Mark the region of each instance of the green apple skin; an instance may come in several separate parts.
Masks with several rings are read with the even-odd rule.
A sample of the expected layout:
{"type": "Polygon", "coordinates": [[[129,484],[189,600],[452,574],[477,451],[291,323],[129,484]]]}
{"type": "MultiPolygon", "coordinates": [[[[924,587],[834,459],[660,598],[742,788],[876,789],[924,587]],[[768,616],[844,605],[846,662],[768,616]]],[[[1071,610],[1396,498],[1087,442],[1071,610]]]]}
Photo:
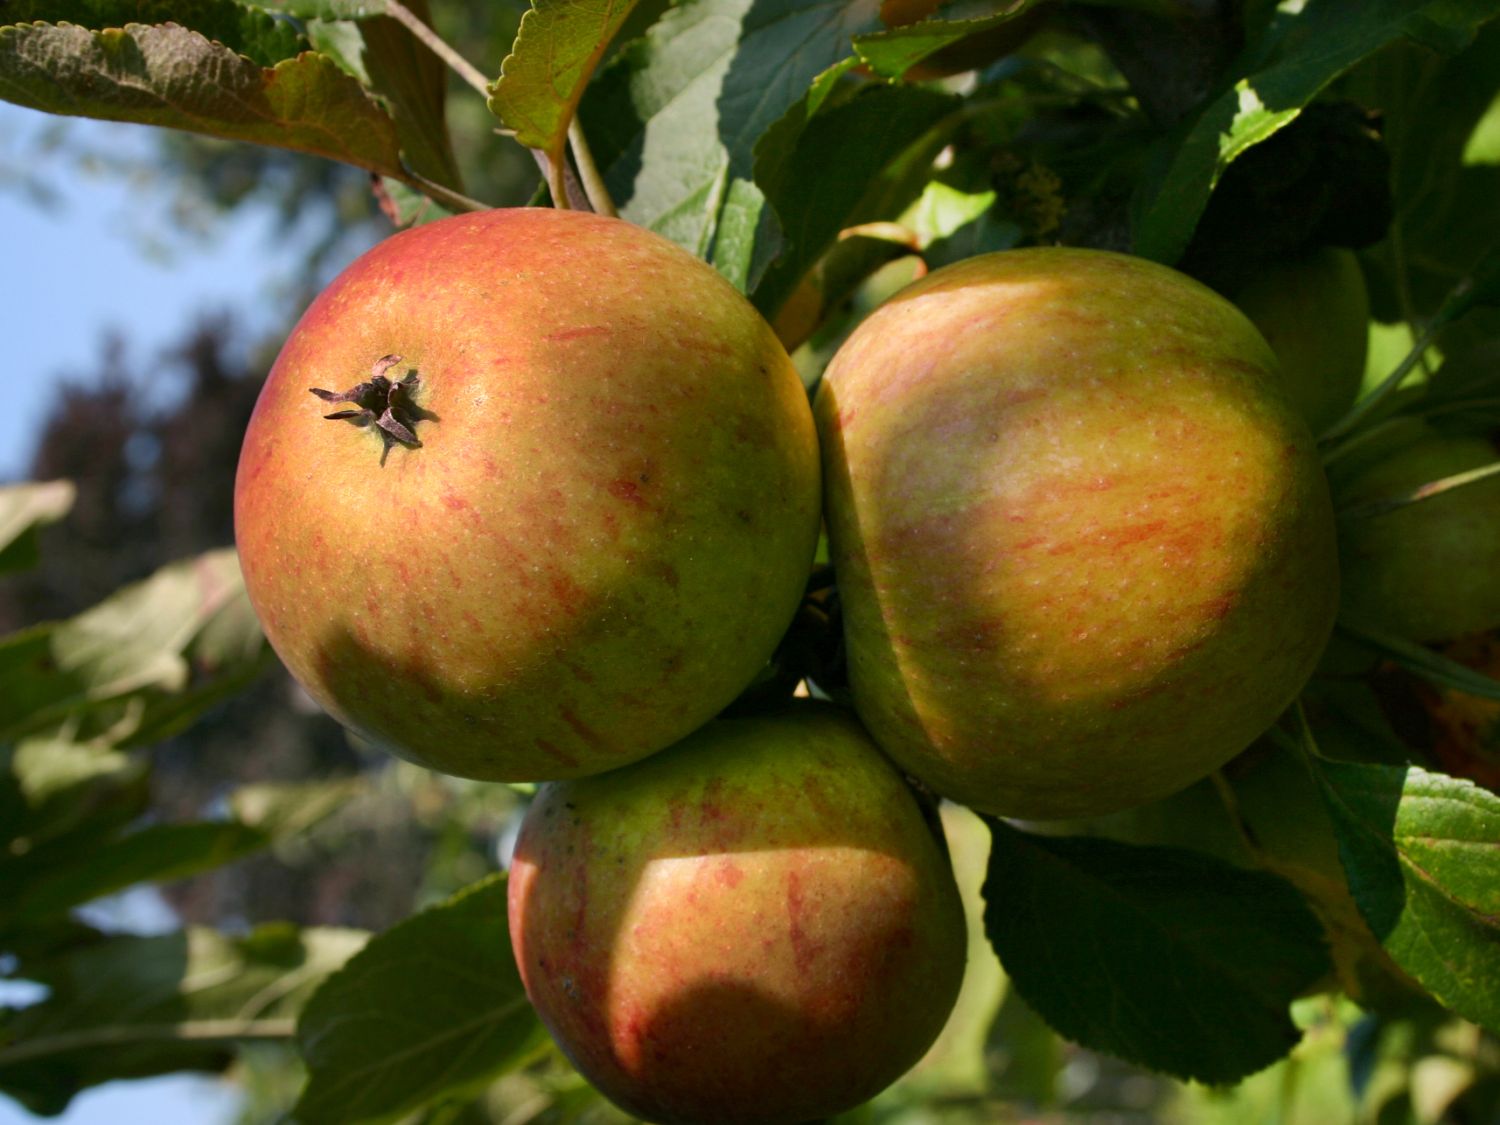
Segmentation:
{"type": "Polygon", "coordinates": [[[315,700],[353,731],[399,755],[451,774],[490,780],[543,780],[607,770],[666,747],[717,714],[762,668],[799,604],[819,530],[817,439],[806,394],[786,353],[755,309],[711,268],[657,235],[617,219],[544,209],[513,209],[449,218],[390,237],[355,262],[312,303],[285,345],[263,389],[244,440],[235,491],[236,535],[250,598],[278,655],[315,700]],[[343,391],[369,377],[373,362],[391,353],[403,357],[392,377],[416,370],[419,448],[384,447],[376,429],[333,420],[309,387],[343,391]]]}
{"type": "Polygon", "coordinates": [[[583,1075],[617,1104],[646,1120],[662,1123],[796,1123],[831,1116],[871,1098],[919,1060],[943,1027],[962,981],[967,939],[962,906],[947,855],[910,791],[852,716],[827,705],[809,703],[772,715],[716,721],[662,754],[613,773],[543,786],[522,825],[509,878],[509,919],[513,948],[527,993],[547,1027],[583,1075]]]}
{"type": "Polygon", "coordinates": [[[832,360],[815,404],[824,455],[825,513],[843,607],[851,686],[857,710],[879,743],[902,767],[943,795],[986,812],[1037,819],[1093,816],[1159,799],[1217,768],[1259,735],[1300,690],[1328,639],[1337,605],[1338,576],[1332,508],[1311,435],[1284,395],[1269,348],[1242,313],[1200,284],[1155,263],[1098,250],[1036,249],[979,256],[937,271],[903,291],[864,321],[832,360]]]}
{"type": "MultiPolygon", "coordinates": [[[[1376,516],[1351,513],[1340,520],[1340,548],[1344,579],[1341,608],[1351,619],[1410,640],[1427,643],[1452,640],[1466,634],[1500,627],[1500,477],[1491,477],[1376,516]]],[[[1338,498],[1341,509],[1404,494],[1422,485],[1494,463],[1500,456],[1493,444],[1480,437],[1442,435],[1429,432],[1339,485],[1338,498]]]]}
{"type": "Polygon", "coordinates": [[[1367,355],[1370,312],[1366,283],[1355,253],[1343,248],[1325,247],[1298,258],[1259,269],[1233,299],[1262,333],[1276,354],[1291,399],[1306,419],[1315,434],[1334,424],[1354,403],[1362,383],[1367,355]]]}

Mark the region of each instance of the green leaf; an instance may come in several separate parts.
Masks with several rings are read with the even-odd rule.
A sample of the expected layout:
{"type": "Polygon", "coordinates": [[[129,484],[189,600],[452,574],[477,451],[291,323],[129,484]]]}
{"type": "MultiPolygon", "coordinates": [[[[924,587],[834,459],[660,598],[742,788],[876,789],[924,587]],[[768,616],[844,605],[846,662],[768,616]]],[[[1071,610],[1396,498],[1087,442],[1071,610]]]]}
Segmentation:
{"type": "Polygon", "coordinates": [[[247,665],[258,671],[264,643],[246,598],[235,552],[227,548],[166,567],[142,582],[125,588],[83,614],[64,623],[41,625],[0,640],[0,676],[7,688],[0,696],[0,738],[12,738],[141,691],[181,692],[209,680],[237,677],[247,665]]]}
{"type": "MultiPolygon", "coordinates": [[[[341,63],[354,65],[393,118],[402,154],[409,168],[429,180],[462,193],[463,186],[445,117],[447,73],[443,62],[395,18],[380,16],[355,23],[332,24],[319,22],[315,38],[324,42],[337,41],[341,50],[341,63]],[[353,30],[353,37],[340,35],[330,29],[341,26],[353,30]]],[[[427,0],[408,0],[407,7],[419,21],[430,24],[427,0]]]]}
{"type": "Polygon", "coordinates": [[[37,528],[60,520],[72,509],[76,493],[74,485],[66,479],[48,482],[0,486],[0,574],[26,569],[36,565],[38,558],[37,528]]]}
{"type": "Polygon", "coordinates": [[[1014,0],[1008,10],[1002,13],[982,18],[962,20],[929,20],[855,37],[853,44],[859,56],[875,75],[889,79],[899,79],[914,66],[935,53],[964,39],[1005,25],[1042,0],[1014,0]]]}
{"type": "Polygon", "coordinates": [[[1434,320],[1434,327],[1440,327],[1458,319],[1476,307],[1500,305],[1500,244],[1489,248],[1482,259],[1475,265],[1470,276],[1463,281],[1439,310],[1434,320]]]}
{"type": "Polygon", "coordinates": [[[231,811],[239,822],[279,838],[300,834],[335,813],[368,788],[366,778],[355,776],[328,780],[288,783],[266,783],[246,785],[237,788],[229,799],[231,811]]]}
{"type": "Polygon", "coordinates": [[[43,818],[63,795],[84,797],[131,796],[139,778],[117,752],[95,752],[91,761],[88,748],[52,742],[23,743],[10,762],[21,785],[27,819],[47,831],[16,837],[0,858],[0,880],[7,892],[0,904],[0,932],[20,928],[142,882],[166,883],[231,863],[280,840],[302,833],[343,806],[362,786],[356,778],[291,785],[261,785],[239,789],[230,803],[236,819],[212,822],[151,825],[128,832],[125,817],[107,806],[103,815],[43,818]]]}
{"type": "Polygon", "coordinates": [[[1060,1033],[1078,1043],[1181,1078],[1213,1083],[1234,1082],[1284,1056],[1300,1038],[1287,1010],[1292,1000],[1331,967],[1318,923],[1299,894],[1284,880],[1265,872],[1244,870],[1198,853],[1173,848],[1141,847],[1101,839],[1035,836],[992,820],[993,843],[984,895],[986,929],[1007,973],[1022,996],[1060,1033]]]}
{"type": "Polygon", "coordinates": [[[354,79],[326,56],[308,52],[266,68],[186,27],[137,25],[97,31],[73,25],[32,24],[0,28],[0,99],[51,113],[150,124],[291,149],[339,160],[373,172],[399,176],[401,165],[395,124],[354,79]]]}
{"type": "Polygon", "coordinates": [[[45,842],[80,831],[102,841],[142,814],[149,803],[147,762],[143,758],[94,746],[79,745],[60,738],[32,738],[0,749],[0,846],[0,866],[45,842]]]}
{"type": "Polygon", "coordinates": [[[255,0],[258,7],[281,12],[300,19],[341,20],[360,20],[385,15],[386,9],[385,0],[255,0]]]}
{"type": "Polygon", "coordinates": [[[347,960],[366,939],[361,932],[333,929],[299,929],[282,922],[261,927],[237,939],[201,928],[155,937],[112,937],[35,959],[24,957],[15,975],[45,985],[51,994],[38,1004],[7,1012],[0,1024],[0,1089],[37,1114],[59,1114],[79,1090],[113,1080],[188,1070],[221,1070],[232,1057],[232,1045],[242,1040],[291,1038],[296,1013],[324,976],[347,960]]]}
{"type": "Polygon", "coordinates": [[[1500,961],[1500,796],[1471,783],[1413,767],[1353,764],[1313,758],[1339,839],[1340,855],[1355,899],[1368,925],[1395,962],[1452,1011],[1493,1031],[1500,1031],[1500,976],[1493,970],[1500,961]]]}
{"type": "Polygon", "coordinates": [[[341,971],[329,979],[308,1004],[298,1025],[298,1041],[309,1070],[309,1083],[293,1112],[294,1119],[309,1125],[327,1122],[342,1125],[392,1120],[441,1096],[451,1097],[487,1081],[520,1059],[540,1041],[539,1024],[525,996],[509,947],[505,878],[498,874],[475,884],[443,903],[417,914],[377,937],[341,971]]]}
{"type": "Polygon", "coordinates": [[[1300,12],[1288,16],[1280,34],[1272,36],[1268,50],[1239,61],[1231,85],[1204,106],[1168,144],[1162,173],[1143,184],[1135,202],[1133,225],[1135,253],[1164,262],[1175,261],[1187,244],[1219,175],[1235,158],[1288,123],[1335,78],[1381,48],[1407,34],[1452,45],[1480,23],[1500,13],[1494,0],[1309,0],[1300,12]]]}
{"type": "Polygon", "coordinates": [[[272,838],[262,830],[234,822],[156,825],[112,838],[101,839],[80,833],[33,848],[18,857],[0,856],[0,874],[8,893],[0,904],[0,931],[53,915],[144,881],[167,882],[225,865],[267,846],[272,838]]]}
{"type": "Polygon", "coordinates": [[[396,227],[417,226],[456,214],[436,202],[429,197],[396,179],[386,177],[381,180],[377,194],[383,211],[396,227]]]}
{"type": "MultiPolygon", "coordinates": [[[[740,232],[753,228],[767,237],[773,229],[762,224],[756,192],[734,185],[753,182],[754,149],[762,135],[804,96],[815,79],[850,54],[851,36],[878,26],[875,0],[688,0],[672,9],[639,40],[624,49],[587,89],[581,107],[582,119],[608,187],[624,217],[663,234],[701,257],[709,258],[725,204],[732,200],[739,212],[733,220],[740,232]]],[[[724,248],[725,275],[740,281],[748,260],[742,238],[724,248]]],[[[842,170],[827,168],[825,178],[842,177],[842,170]]]]}
{"type": "Polygon", "coordinates": [[[69,23],[96,31],[133,25],[173,23],[197,32],[266,68],[306,50],[308,44],[292,24],[234,0],[0,0],[0,25],[43,21],[55,24],[69,23]]]}
{"type": "MultiPolygon", "coordinates": [[[[782,231],[783,251],[755,288],[754,298],[759,308],[774,311],[790,294],[800,277],[833,245],[843,227],[897,213],[907,200],[893,197],[881,173],[911,151],[921,152],[929,164],[957,121],[964,102],[956,96],[917,86],[871,85],[851,98],[812,114],[791,150],[782,144],[781,128],[766,135],[765,143],[757,148],[756,179],[774,208],[782,231]]],[[[913,196],[921,185],[911,184],[913,196]]]]}
{"type": "Polygon", "coordinates": [[[1433,316],[1456,284],[1473,274],[1482,254],[1500,245],[1500,211],[1492,203],[1500,193],[1500,164],[1467,162],[1471,139],[1500,94],[1500,20],[1482,27],[1472,46],[1450,59],[1414,44],[1399,44],[1367,61],[1346,82],[1348,95],[1381,109],[1381,134],[1389,153],[1395,202],[1394,236],[1363,255],[1371,283],[1372,305],[1379,320],[1390,321],[1433,316]]]}
{"type": "Polygon", "coordinates": [[[525,146],[542,150],[554,161],[563,159],[569,125],[576,113],[580,99],[604,53],[634,7],[636,0],[535,0],[522,19],[516,39],[489,101],[490,108],[525,146]]]}

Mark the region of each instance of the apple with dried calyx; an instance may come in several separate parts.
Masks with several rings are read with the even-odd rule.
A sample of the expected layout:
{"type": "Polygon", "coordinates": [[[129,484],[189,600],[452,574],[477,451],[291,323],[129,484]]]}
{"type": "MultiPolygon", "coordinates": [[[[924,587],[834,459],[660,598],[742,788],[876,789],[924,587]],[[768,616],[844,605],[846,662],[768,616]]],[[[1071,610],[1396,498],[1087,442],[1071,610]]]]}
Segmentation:
{"type": "Polygon", "coordinates": [[[947,797],[988,812],[1031,818],[1088,817],[1158,799],[1202,777],[1246,747],[1300,691],[1329,636],[1338,599],[1333,512],[1311,434],[1286,397],[1268,346],[1243,314],[1208,288],[1159,264],[1098,250],[1034,249],[983,255],[941,269],[905,289],[862,323],[829,364],[815,406],[822,439],[828,533],[844,614],[850,680],[856,708],[878,742],[902,767],[947,797]]]}
{"type": "Polygon", "coordinates": [[[509,877],[509,918],[513,948],[528,995],[555,1039],[586,1078],[621,1107],[652,1122],[799,1123],[843,1112],[878,1093],[919,1059],[943,1027],[962,980],[967,941],[963,911],[947,855],[908,787],[852,717],[830,706],[808,703],[765,716],[717,721],[662,754],[609,774],[543,786],[525,817],[509,877]]]}
{"type": "Polygon", "coordinates": [[[493,780],[531,780],[598,773],[660,750],[700,726],[736,697],[766,662],[798,606],[817,540],[819,495],[816,437],[805,392],[785,351],[754,308],[710,267],[661,237],[618,219],[541,208],[459,215],[395,235],[359,258],[312,303],[284,347],[260,396],[244,441],[235,490],[236,534],[248,592],[274,649],[315,700],[360,735],[415,762],[458,775],[493,780]]]}

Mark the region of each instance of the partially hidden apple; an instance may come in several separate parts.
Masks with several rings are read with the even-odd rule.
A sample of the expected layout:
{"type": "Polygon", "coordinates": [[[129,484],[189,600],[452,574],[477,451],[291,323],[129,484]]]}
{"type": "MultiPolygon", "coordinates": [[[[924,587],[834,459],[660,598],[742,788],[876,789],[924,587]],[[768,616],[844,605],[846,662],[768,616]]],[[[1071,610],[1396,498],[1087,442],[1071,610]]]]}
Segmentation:
{"type": "Polygon", "coordinates": [[[1202,285],[1161,265],[1099,250],[1033,249],[978,256],[935,272],[904,290],[863,322],[830,363],[815,405],[823,446],[827,527],[843,607],[851,686],[857,710],[881,746],[904,768],[949,798],[988,812],[1034,819],[1096,815],[1161,798],[1203,776],[1245,748],[1297,695],[1329,637],[1337,603],[1338,578],[1332,505],[1310,432],[1286,398],[1267,344],[1241,312],[1202,285]]]}
{"type": "Polygon", "coordinates": [[[1356,254],[1344,248],[1323,247],[1296,258],[1262,267],[1234,296],[1234,301],[1264,335],[1276,354],[1291,399],[1303,414],[1315,434],[1334,424],[1354,402],[1363,380],[1367,352],[1370,311],[1366,284],[1356,254]]]}
{"type": "Polygon", "coordinates": [[[620,220],[541,208],[456,216],[392,236],[358,259],[313,302],[286,343],[262,391],[244,441],[235,490],[236,537],[250,597],[276,653],[317,702],[363,737],[413,761],[460,776],[534,781],[604,771],[664,748],[711,718],[758,674],[794,614],[810,569],[818,528],[819,484],[816,437],[805,392],[783,348],[754,308],[711,268],[661,237],[620,220]]]}
{"type": "Polygon", "coordinates": [[[1489,440],[1476,436],[1449,436],[1430,430],[1338,483],[1337,492],[1341,511],[1339,544],[1344,575],[1343,609],[1350,619],[1409,640],[1421,642],[1451,641],[1467,634],[1500,627],[1500,476],[1490,476],[1390,509],[1382,509],[1379,501],[1411,499],[1426,486],[1495,464],[1500,454],[1489,440]]]}
{"type": "Polygon", "coordinates": [[[871,1098],[916,1062],[941,1031],[962,981],[967,939],[961,903],[944,847],[904,781],[851,716],[830,706],[808,703],[768,715],[716,721],[667,752],[610,774],[542,786],[522,825],[510,871],[509,918],[513,949],[529,998],[561,1047],[589,1081],[627,1111],[657,1123],[798,1123],[831,1116],[871,1098]]]}

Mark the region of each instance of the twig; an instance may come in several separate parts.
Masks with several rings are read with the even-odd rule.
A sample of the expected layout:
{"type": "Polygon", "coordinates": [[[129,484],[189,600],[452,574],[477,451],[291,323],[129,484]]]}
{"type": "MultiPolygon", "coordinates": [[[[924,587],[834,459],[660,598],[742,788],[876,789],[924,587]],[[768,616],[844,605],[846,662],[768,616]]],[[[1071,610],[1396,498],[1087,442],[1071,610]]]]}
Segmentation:
{"type": "Polygon", "coordinates": [[[404,26],[419,40],[486,99],[490,96],[490,83],[480,71],[441,38],[398,0],[385,0],[385,12],[404,26]]]}
{"type": "Polygon", "coordinates": [[[253,1020],[199,1020],[173,1024],[105,1026],[55,1034],[0,1047],[0,1065],[7,1065],[60,1052],[101,1047],[125,1045],[154,1040],[201,1041],[226,1041],[242,1039],[290,1039],[296,1032],[296,1021],[289,1017],[253,1020]]]}
{"type": "Polygon", "coordinates": [[[600,214],[614,217],[619,214],[595,163],[580,122],[575,114],[569,122],[568,131],[569,142],[582,184],[593,210],[600,214]]]}
{"type": "Polygon", "coordinates": [[[489,205],[457,192],[423,176],[403,163],[403,180],[410,186],[452,211],[459,212],[472,212],[491,210],[489,205]]]}

